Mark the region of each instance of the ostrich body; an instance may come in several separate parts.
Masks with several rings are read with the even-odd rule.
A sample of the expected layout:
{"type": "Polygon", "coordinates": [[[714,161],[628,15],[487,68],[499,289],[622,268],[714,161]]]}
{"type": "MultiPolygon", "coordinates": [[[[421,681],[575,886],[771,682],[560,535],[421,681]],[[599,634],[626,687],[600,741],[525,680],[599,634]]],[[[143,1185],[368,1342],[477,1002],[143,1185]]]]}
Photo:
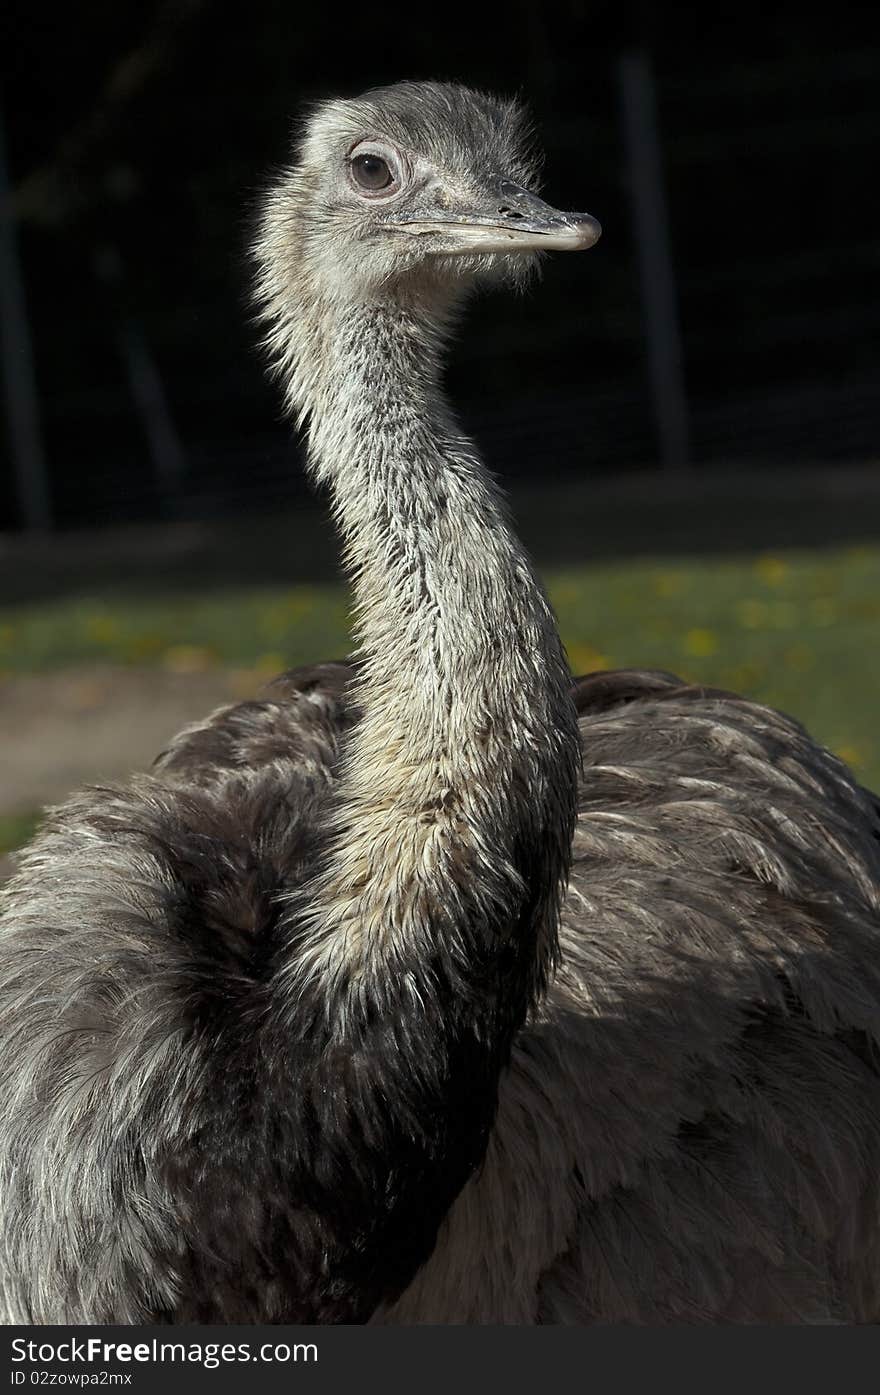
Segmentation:
{"type": "Polygon", "coordinates": [[[0,993],[0,1292],[4,1319],[23,1322],[256,1321],[497,1322],[850,1321],[878,1316],[880,1132],[880,822],[873,799],[791,719],[732,696],[686,687],[664,674],[604,674],[571,685],[552,614],[482,466],[457,426],[438,384],[443,345],[461,298],[475,278],[510,274],[540,247],[588,247],[598,230],[586,216],[559,214],[527,191],[531,173],[515,108],[449,85],[405,84],[316,110],[296,162],[266,203],[257,250],[270,347],[291,407],[308,427],[312,471],[330,490],[355,593],[360,659],[289,674],[263,700],[224,710],[180,735],[147,774],[124,788],[86,790],[53,814],[3,896],[0,993]]]}

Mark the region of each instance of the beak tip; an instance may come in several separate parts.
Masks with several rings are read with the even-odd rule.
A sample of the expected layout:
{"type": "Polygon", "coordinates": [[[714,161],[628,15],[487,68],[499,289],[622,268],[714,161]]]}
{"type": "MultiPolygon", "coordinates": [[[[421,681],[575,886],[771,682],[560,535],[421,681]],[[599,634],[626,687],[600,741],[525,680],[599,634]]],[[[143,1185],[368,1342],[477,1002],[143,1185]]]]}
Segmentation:
{"type": "Polygon", "coordinates": [[[589,214],[578,214],[572,218],[579,235],[579,250],[587,250],[596,244],[600,238],[602,233],[601,223],[589,214]]]}

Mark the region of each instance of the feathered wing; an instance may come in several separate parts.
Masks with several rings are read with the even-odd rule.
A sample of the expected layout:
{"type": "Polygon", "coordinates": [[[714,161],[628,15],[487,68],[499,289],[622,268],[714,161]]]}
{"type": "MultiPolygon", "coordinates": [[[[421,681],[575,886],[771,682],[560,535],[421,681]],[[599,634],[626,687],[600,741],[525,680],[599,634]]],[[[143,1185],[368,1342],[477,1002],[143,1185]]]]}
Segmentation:
{"type": "MultiPolygon", "coordinates": [[[[348,667],[323,665],[282,676],[263,699],[224,709],[178,736],[153,769],[124,786],[85,789],[52,814],[22,860],[22,872],[2,890],[0,1016],[6,1024],[0,1045],[0,1116],[4,1121],[0,1159],[0,1319],[10,1322],[154,1321],[179,1311],[185,1229],[208,1233],[228,1216],[244,1267],[261,1224],[261,1194],[237,1210],[226,1195],[226,1213],[197,1181],[170,1194],[163,1148],[173,1152],[198,1180],[212,1118],[200,1117],[200,1099],[216,1114],[226,1096],[234,1127],[241,1124],[227,1079],[210,1080],[216,1039],[252,1011],[280,892],[300,883],[312,864],[324,800],[334,778],[340,737],[352,715],[341,700],[348,667]],[[181,1194],[193,1213],[180,1215],[181,1194]]],[[[229,1275],[230,1312],[239,1320],[265,1320],[275,1312],[272,1286],[253,1292],[229,1275]]],[[[224,1295],[217,1289],[215,1311],[222,1311],[224,1295]]]]}
{"type": "Polygon", "coordinates": [[[880,1313],[880,822],[876,799],[855,785],[845,768],[785,716],[732,696],[682,685],[668,674],[598,674],[576,684],[585,759],[572,873],[561,932],[561,962],[544,1008],[520,1035],[501,1087],[498,1117],[484,1167],[462,1192],[444,1225],[435,1253],[397,1304],[376,1317],[383,1322],[535,1323],[823,1322],[876,1320],[880,1313]]]}
{"type": "Polygon", "coordinates": [[[292,669],[272,679],[259,698],[223,707],[178,733],[154,761],[154,772],[191,784],[213,786],[235,774],[259,770],[278,763],[292,768],[297,783],[304,772],[330,779],[334,770],[339,738],[354,722],[354,713],[345,700],[345,690],[355,666],[345,661],[330,661],[292,669]]]}

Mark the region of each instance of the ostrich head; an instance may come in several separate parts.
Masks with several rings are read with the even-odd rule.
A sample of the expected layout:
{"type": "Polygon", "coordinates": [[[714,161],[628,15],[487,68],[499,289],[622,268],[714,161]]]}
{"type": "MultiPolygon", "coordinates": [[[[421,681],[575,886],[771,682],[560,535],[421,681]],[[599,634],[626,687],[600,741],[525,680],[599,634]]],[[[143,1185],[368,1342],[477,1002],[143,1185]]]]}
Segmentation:
{"type": "Polygon", "coordinates": [[[433,300],[453,299],[478,276],[520,273],[542,249],[579,250],[595,244],[601,228],[588,214],[559,212],[533,192],[536,166],[523,113],[515,102],[501,100],[452,84],[404,82],[349,100],[336,100],[317,106],[306,123],[295,163],[274,187],[264,207],[256,251],[261,270],[259,293],[271,320],[277,321],[285,303],[346,302],[426,294],[433,300]]]}

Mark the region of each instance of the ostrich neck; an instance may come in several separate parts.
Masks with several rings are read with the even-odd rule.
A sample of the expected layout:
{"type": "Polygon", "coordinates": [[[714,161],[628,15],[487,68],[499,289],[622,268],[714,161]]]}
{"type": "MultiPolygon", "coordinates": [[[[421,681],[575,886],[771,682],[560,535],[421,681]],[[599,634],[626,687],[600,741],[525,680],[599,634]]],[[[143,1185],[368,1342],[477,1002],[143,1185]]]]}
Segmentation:
{"type": "Polygon", "coordinates": [[[287,1006],[277,1050],[294,1050],[297,1096],[332,1186],[315,1191],[313,1167],[303,1172],[343,1299],[316,1313],[351,1319],[404,1286],[434,1245],[438,1223],[482,1157],[495,1112],[499,1072],[554,951],[559,900],[568,867],[578,762],[577,734],[567,669],[550,607],[504,517],[491,482],[457,428],[439,387],[440,326],[405,306],[385,304],[314,316],[297,362],[292,394],[310,424],[311,467],[330,487],[353,586],[362,663],[353,696],[360,716],[348,738],[330,812],[325,853],[311,881],[292,897],[289,938],[280,971],[287,1006]],[[354,1210],[339,1215],[339,1197],[358,1198],[354,1210]],[[352,1244],[352,1213],[363,1235],[352,1244]]]}
{"type": "MultiPolygon", "coordinates": [[[[358,971],[386,975],[390,959],[445,951],[450,934],[479,953],[516,929],[524,894],[538,911],[532,940],[518,945],[525,973],[539,976],[555,937],[555,902],[570,840],[576,742],[568,672],[551,609],[473,447],[460,433],[439,384],[443,328],[419,306],[385,302],[350,310],[335,323],[321,323],[322,365],[310,382],[310,449],[314,470],[330,487],[354,591],[356,624],[363,666],[356,693],[362,715],[346,754],[336,814],[339,839],[318,891],[323,947],[358,971]]],[[[521,1019],[526,1003],[510,1003],[511,1016],[521,1019]]]]}

